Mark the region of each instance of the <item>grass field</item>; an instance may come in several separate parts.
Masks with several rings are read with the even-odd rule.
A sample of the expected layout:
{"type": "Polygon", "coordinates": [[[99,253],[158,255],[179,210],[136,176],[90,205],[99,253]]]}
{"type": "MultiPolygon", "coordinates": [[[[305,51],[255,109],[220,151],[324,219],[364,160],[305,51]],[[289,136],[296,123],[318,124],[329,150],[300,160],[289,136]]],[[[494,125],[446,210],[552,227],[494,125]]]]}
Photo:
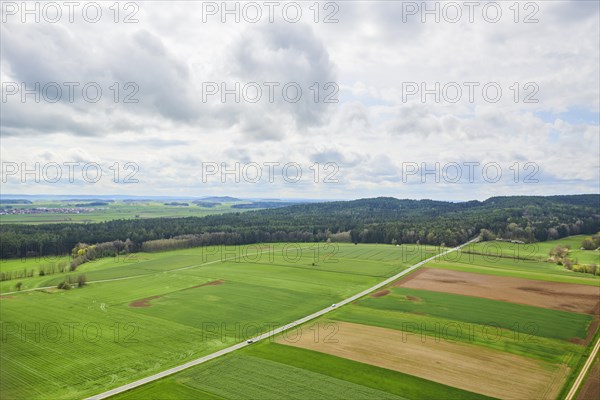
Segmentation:
{"type": "Polygon", "coordinates": [[[466,272],[516,277],[526,279],[541,280],[553,282],[558,282],[582,284],[600,286],[600,276],[570,271],[557,264],[536,259],[522,258],[514,258],[511,256],[499,256],[468,253],[469,249],[458,254],[452,254],[430,262],[426,266],[430,268],[442,268],[466,272]]]}
{"type": "MultiPolygon", "coordinates": [[[[333,250],[323,244],[289,244],[278,244],[273,246],[195,248],[161,253],[138,253],[130,260],[105,259],[81,265],[76,274],[84,272],[90,282],[87,286],[66,291],[54,289],[16,293],[0,296],[2,342],[1,351],[0,398],[79,398],[109,389],[215,351],[254,335],[311,313],[356,293],[401,270],[440,249],[421,247],[419,252],[387,245],[339,245],[333,250]],[[145,299],[148,306],[132,307],[132,303],[145,299]],[[93,282],[107,279],[119,279],[105,282],[93,282]]],[[[23,289],[53,285],[65,278],[63,274],[22,279],[23,289]]],[[[42,260],[15,260],[0,264],[1,268],[35,267],[42,260]]],[[[1,287],[3,294],[13,290],[14,281],[6,281],[1,287]]]]}
{"type": "Polygon", "coordinates": [[[560,239],[528,244],[521,244],[499,241],[484,242],[476,243],[468,247],[465,252],[471,252],[481,255],[485,255],[487,259],[506,258],[521,262],[534,261],[546,261],[549,257],[549,251],[557,246],[570,248],[568,256],[573,261],[577,260],[581,264],[600,264],[600,250],[581,250],[582,241],[587,238],[591,238],[591,235],[575,235],[560,239]]]}
{"type": "MultiPolygon", "coordinates": [[[[275,243],[263,245],[202,247],[157,253],[138,253],[111,258],[100,259],[80,265],[75,272],[43,276],[37,274],[41,266],[70,260],[68,256],[40,258],[0,260],[0,271],[35,270],[35,277],[0,282],[0,293],[15,291],[15,284],[21,280],[23,290],[54,285],[63,280],[65,276],[85,274],[89,281],[111,279],[150,276],[166,271],[171,271],[229,259],[234,265],[247,264],[256,264],[273,266],[282,265],[296,269],[301,275],[304,270],[327,272],[339,272],[344,274],[379,278],[392,276],[403,268],[409,266],[438,252],[440,248],[428,246],[407,245],[400,247],[382,245],[316,244],[275,243]]],[[[203,271],[210,270],[211,263],[202,267],[203,271]]]]}
{"type": "Polygon", "coordinates": [[[365,307],[381,310],[398,311],[446,318],[458,321],[483,325],[497,326],[504,329],[510,329],[516,326],[529,326],[532,334],[536,336],[567,340],[574,338],[585,338],[587,334],[587,329],[593,317],[589,315],[542,308],[475,297],[405,288],[392,288],[389,295],[377,298],[366,298],[359,303],[365,307]]]}

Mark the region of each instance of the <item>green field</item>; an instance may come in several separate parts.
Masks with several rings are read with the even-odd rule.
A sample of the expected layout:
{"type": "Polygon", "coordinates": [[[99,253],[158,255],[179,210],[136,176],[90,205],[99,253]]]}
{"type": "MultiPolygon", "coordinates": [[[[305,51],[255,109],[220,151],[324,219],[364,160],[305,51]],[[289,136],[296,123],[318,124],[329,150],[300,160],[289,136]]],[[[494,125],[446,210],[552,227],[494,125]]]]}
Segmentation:
{"type": "MultiPolygon", "coordinates": [[[[35,271],[34,277],[0,282],[0,294],[15,291],[15,284],[20,281],[23,285],[22,290],[56,285],[67,276],[76,276],[84,272],[89,281],[137,277],[136,279],[183,268],[194,268],[203,264],[228,259],[235,265],[246,264],[246,272],[254,264],[273,266],[282,265],[293,268],[301,275],[303,270],[344,273],[349,276],[353,275],[380,278],[392,276],[403,268],[433,255],[442,249],[431,246],[408,245],[397,247],[386,245],[360,245],[315,243],[311,244],[276,243],[261,245],[204,247],[157,253],[137,253],[111,258],[99,259],[80,265],[75,272],[43,276],[37,275],[41,266],[70,260],[69,256],[57,257],[53,256],[25,259],[0,260],[0,271],[12,271],[31,270],[35,271]]],[[[202,266],[203,271],[211,271],[212,264],[202,266]]],[[[274,268],[273,274],[281,274],[281,269],[274,268]]],[[[294,270],[286,269],[288,274],[294,270]]],[[[225,273],[221,268],[218,273],[225,273]]]]}
{"type": "Polygon", "coordinates": [[[424,400],[434,398],[459,399],[486,399],[487,397],[394,371],[308,350],[291,347],[274,343],[264,342],[242,350],[233,355],[228,355],[213,362],[201,365],[167,378],[114,397],[116,399],[190,399],[194,398],[245,399],[279,399],[283,398],[304,399],[402,399],[424,400]]]}
{"type": "MultiPolygon", "coordinates": [[[[545,261],[548,257],[548,251],[559,242],[563,244],[571,242],[581,242],[585,236],[581,235],[574,238],[566,238],[561,241],[555,241],[523,245],[503,242],[487,242],[470,245],[459,252],[449,254],[427,263],[427,267],[448,269],[466,272],[516,277],[526,279],[593,285],[600,286],[600,276],[570,271],[564,267],[555,263],[545,261]]],[[[579,260],[591,260],[598,257],[598,251],[576,250],[579,260]]],[[[568,257],[572,257],[570,252],[568,257]]]]}
{"type": "MultiPolygon", "coordinates": [[[[439,250],[432,247],[414,247],[420,251],[388,245],[330,245],[322,244],[278,244],[271,247],[266,245],[199,248],[160,253],[138,253],[127,259],[105,259],[81,265],[75,274],[85,273],[90,283],[84,287],[65,291],[52,289],[12,293],[0,297],[2,341],[0,386],[2,398],[79,398],[110,389],[212,352],[326,307],[377,283],[439,250]],[[150,297],[149,307],[130,307],[132,302],[150,297]],[[196,286],[215,281],[223,282],[219,285],[196,286]]],[[[23,289],[54,285],[64,279],[66,273],[22,279],[23,289]]],[[[0,264],[0,268],[35,268],[45,260],[13,260],[0,264]]],[[[4,281],[1,288],[3,293],[14,291],[14,281],[4,281]]]]}
{"type": "Polygon", "coordinates": [[[550,250],[558,246],[570,248],[568,256],[573,261],[577,260],[581,264],[600,264],[600,250],[582,250],[581,245],[582,241],[587,238],[591,238],[591,235],[575,235],[560,239],[528,244],[519,244],[500,241],[482,242],[473,244],[463,251],[466,253],[471,252],[476,254],[485,255],[487,260],[505,258],[510,259],[519,263],[525,263],[535,261],[547,261],[550,250]]]}
{"type": "Polygon", "coordinates": [[[517,325],[523,327],[529,325],[532,335],[558,339],[585,338],[588,327],[593,317],[589,315],[549,309],[468,296],[422,290],[403,288],[392,288],[390,294],[377,298],[367,298],[361,301],[361,305],[378,310],[398,311],[446,318],[458,321],[483,325],[497,326],[506,329],[510,329],[517,325]]]}

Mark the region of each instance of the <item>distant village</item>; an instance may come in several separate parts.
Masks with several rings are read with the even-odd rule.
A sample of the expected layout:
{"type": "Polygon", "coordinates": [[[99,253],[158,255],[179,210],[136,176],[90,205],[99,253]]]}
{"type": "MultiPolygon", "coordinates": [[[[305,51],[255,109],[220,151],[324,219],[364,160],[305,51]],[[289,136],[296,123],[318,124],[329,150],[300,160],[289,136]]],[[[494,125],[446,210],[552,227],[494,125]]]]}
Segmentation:
{"type": "Polygon", "coordinates": [[[79,214],[97,211],[106,208],[88,208],[74,207],[52,208],[43,207],[29,208],[15,208],[8,207],[0,209],[0,215],[14,215],[37,214],[79,214]]]}

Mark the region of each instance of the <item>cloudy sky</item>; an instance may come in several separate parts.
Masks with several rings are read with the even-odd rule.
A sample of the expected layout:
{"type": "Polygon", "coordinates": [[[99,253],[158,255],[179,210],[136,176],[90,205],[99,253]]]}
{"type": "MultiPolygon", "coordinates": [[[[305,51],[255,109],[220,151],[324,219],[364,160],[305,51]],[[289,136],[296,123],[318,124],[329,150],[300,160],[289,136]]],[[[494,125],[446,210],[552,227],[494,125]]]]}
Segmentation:
{"type": "Polygon", "coordinates": [[[29,14],[20,2],[2,2],[1,47],[1,134],[2,194],[115,194],[193,196],[216,195],[273,198],[347,199],[377,196],[450,200],[484,199],[493,195],[599,193],[600,17],[597,1],[559,1],[515,2],[428,2],[424,9],[421,2],[274,2],[228,2],[225,10],[221,2],[119,2],[78,3],[72,10],[64,3],[29,2],[29,14]]]}

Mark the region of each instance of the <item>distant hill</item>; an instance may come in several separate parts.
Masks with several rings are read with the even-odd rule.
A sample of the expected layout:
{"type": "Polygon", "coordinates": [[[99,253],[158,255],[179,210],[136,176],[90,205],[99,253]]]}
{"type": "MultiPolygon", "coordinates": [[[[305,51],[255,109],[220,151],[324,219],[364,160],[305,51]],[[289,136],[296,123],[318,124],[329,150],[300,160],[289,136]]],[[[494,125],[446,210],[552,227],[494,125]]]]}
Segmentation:
{"type": "Polygon", "coordinates": [[[32,204],[32,202],[28,200],[22,199],[0,199],[0,205],[7,204],[32,204]]]}
{"type": "Polygon", "coordinates": [[[486,235],[512,240],[535,242],[577,234],[594,234],[600,230],[600,195],[493,197],[484,201],[473,201],[456,203],[443,201],[399,199],[386,197],[330,202],[301,204],[269,209],[195,217],[114,220],[100,223],[80,224],[0,225],[0,239],[5,246],[0,247],[2,257],[19,257],[36,248],[45,254],[67,253],[79,242],[96,243],[130,239],[134,243],[134,249],[140,250],[144,242],[185,237],[194,245],[243,244],[266,242],[319,242],[338,234],[340,239],[357,243],[415,243],[453,246],[465,242],[485,230],[486,235]],[[61,243],[63,247],[57,250],[56,243],[61,243]]]}
{"type": "MultiPolygon", "coordinates": [[[[91,198],[87,199],[88,198],[84,199],[83,200],[91,202],[95,202],[108,203],[114,203],[114,200],[110,199],[95,199],[91,198]]],[[[60,201],[64,202],[73,202],[82,201],[82,199],[65,199],[60,201]]]]}
{"type": "Polygon", "coordinates": [[[248,203],[242,204],[236,204],[231,206],[232,208],[239,209],[261,209],[276,208],[285,207],[293,205],[300,204],[301,203],[294,202],[272,201],[259,201],[257,202],[248,203]]]}
{"type": "Polygon", "coordinates": [[[221,205],[221,203],[219,202],[215,202],[200,200],[196,200],[192,202],[192,203],[198,206],[208,208],[213,208],[216,206],[221,205]]]}
{"type": "Polygon", "coordinates": [[[236,198],[228,196],[210,196],[208,197],[202,197],[200,200],[211,202],[238,202],[243,200],[236,198]]]}
{"type": "Polygon", "coordinates": [[[121,201],[124,203],[129,203],[127,204],[136,203],[149,203],[153,201],[152,199],[145,199],[141,198],[143,199],[125,199],[121,201]]]}

